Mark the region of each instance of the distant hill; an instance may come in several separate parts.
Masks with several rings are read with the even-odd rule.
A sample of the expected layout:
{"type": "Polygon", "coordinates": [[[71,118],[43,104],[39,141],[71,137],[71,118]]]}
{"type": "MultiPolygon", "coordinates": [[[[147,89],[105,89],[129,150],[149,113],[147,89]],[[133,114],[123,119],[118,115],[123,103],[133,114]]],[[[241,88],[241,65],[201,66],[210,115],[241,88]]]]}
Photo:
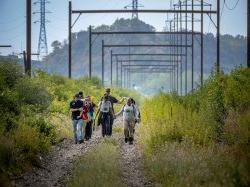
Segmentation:
{"type": "MultiPolygon", "coordinates": [[[[94,41],[92,54],[93,68],[93,74],[99,76],[101,75],[101,41],[103,38],[106,44],[165,44],[169,43],[168,36],[164,35],[113,35],[107,36],[93,36],[93,41],[94,41]]],[[[223,70],[227,71],[236,66],[242,65],[246,65],[246,37],[241,36],[221,35],[221,65],[223,70]]],[[[72,34],[72,76],[82,76],[88,74],[88,31],[81,31],[72,34]]],[[[47,71],[64,75],[67,75],[68,69],[68,47],[67,40],[62,42],[56,41],[52,42],[53,52],[49,54],[39,66],[46,66],[47,71]]],[[[134,19],[118,19],[111,25],[102,25],[92,29],[95,31],[155,31],[154,27],[140,20],[134,19]]],[[[209,74],[216,60],[216,39],[214,35],[210,33],[204,34],[204,72],[209,74]]],[[[195,51],[195,68],[198,72],[200,68],[200,49],[198,45],[200,40],[198,36],[196,36],[195,51]]],[[[137,52],[164,53],[168,52],[166,48],[161,49],[157,48],[152,49],[146,48],[140,49],[131,49],[133,53],[137,52]]],[[[107,74],[110,68],[110,59],[109,50],[106,49],[105,60],[105,67],[107,74]]],[[[113,51],[123,53],[128,53],[130,49],[114,49],[113,51]]],[[[160,58],[154,57],[155,60],[160,58]]],[[[190,69],[190,62],[188,67],[190,69]]],[[[139,57],[141,58],[146,59],[143,57],[139,57]]],[[[189,55],[190,51],[188,51],[189,55]]]]}

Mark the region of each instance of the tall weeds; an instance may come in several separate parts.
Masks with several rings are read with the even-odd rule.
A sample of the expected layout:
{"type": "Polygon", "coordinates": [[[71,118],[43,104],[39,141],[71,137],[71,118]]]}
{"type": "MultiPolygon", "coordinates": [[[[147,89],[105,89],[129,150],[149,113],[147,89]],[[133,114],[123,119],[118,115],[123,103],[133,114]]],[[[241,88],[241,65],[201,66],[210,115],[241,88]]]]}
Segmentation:
{"type": "Polygon", "coordinates": [[[250,184],[249,171],[248,167],[250,158],[249,145],[250,104],[249,100],[250,86],[250,69],[239,68],[235,70],[230,74],[211,75],[205,83],[202,89],[200,88],[194,92],[182,97],[174,94],[170,95],[161,93],[144,101],[142,108],[142,124],[140,130],[140,141],[143,147],[146,167],[154,180],[163,186],[247,186],[250,184]]]}

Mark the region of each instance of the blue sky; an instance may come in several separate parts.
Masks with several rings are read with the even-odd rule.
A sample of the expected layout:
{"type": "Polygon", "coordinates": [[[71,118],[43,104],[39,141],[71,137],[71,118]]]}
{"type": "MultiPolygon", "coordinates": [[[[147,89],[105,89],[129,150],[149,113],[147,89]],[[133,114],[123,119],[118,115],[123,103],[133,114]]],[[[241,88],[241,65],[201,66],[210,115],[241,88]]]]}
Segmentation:
{"type": "MultiPolygon", "coordinates": [[[[11,44],[13,47],[9,49],[0,49],[0,54],[6,54],[14,52],[19,52],[25,49],[25,4],[26,0],[0,0],[0,44],[11,44]]],[[[68,11],[68,0],[51,0],[50,4],[47,4],[47,9],[53,13],[47,15],[47,19],[51,21],[47,25],[47,37],[49,49],[51,51],[50,45],[52,41],[57,40],[62,41],[67,38],[68,11]]],[[[237,7],[232,11],[228,10],[224,5],[222,16],[221,25],[221,30],[222,34],[241,35],[246,35],[246,21],[247,9],[246,11],[247,0],[239,0],[237,7]]],[[[73,32],[86,29],[90,25],[96,26],[102,24],[111,24],[118,18],[124,17],[125,18],[130,18],[132,14],[100,14],[98,15],[82,15],[78,22],[73,28],[73,32]]],[[[131,0],[72,0],[73,9],[123,9],[125,5],[131,4],[131,0]]],[[[167,15],[165,14],[140,14],[139,18],[155,27],[159,32],[164,28],[167,15]]],[[[139,3],[144,5],[144,9],[169,9],[170,4],[170,0],[139,0],[139,3]]],[[[39,23],[32,25],[32,47],[33,53],[37,51],[39,32],[39,23]]],[[[214,32],[215,30],[213,25],[205,15],[205,32],[214,32]]],[[[237,0],[226,0],[227,4],[232,7],[235,4],[237,0]]],[[[207,0],[206,2],[214,4],[213,9],[216,9],[216,0],[207,0]]],[[[33,22],[39,19],[39,15],[34,14],[32,20],[33,22]]],[[[33,5],[33,11],[38,10],[39,7],[33,5]]],[[[221,0],[221,9],[223,6],[223,0],[221,0]]],[[[199,25],[197,24],[195,28],[199,30],[199,25]]],[[[74,15],[73,20],[76,19],[74,15]]]]}

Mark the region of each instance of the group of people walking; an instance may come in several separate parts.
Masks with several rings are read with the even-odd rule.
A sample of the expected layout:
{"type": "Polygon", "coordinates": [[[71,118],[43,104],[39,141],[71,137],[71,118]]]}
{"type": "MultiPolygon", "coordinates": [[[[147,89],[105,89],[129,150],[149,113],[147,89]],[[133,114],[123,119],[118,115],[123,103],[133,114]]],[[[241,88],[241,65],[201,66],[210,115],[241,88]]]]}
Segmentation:
{"type": "Polygon", "coordinates": [[[121,115],[123,116],[124,133],[126,143],[133,144],[134,138],[134,132],[135,124],[139,122],[140,118],[140,113],[138,108],[134,100],[135,99],[123,97],[120,101],[118,100],[109,93],[111,92],[110,88],[106,88],[104,94],[101,98],[98,106],[92,101],[90,96],[83,97],[83,92],[76,93],[73,100],[70,103],[70,107],[72,122],[74,138],[74,142],[75,144],[84,142],[84,140],[89,140],[95,127],[95,120],[97,118],[97,124],[102,126],[102,137],[108,136],[112,136],[112,131],[114,120],[117,117],[121,115]],[[122,104],[125,100],[126,102],[118,113],[115,113],[113,105],[116,103],[122,104]],[[94,117],[94,110],[97,106],[98,108],[95,119],[94,117]]]}

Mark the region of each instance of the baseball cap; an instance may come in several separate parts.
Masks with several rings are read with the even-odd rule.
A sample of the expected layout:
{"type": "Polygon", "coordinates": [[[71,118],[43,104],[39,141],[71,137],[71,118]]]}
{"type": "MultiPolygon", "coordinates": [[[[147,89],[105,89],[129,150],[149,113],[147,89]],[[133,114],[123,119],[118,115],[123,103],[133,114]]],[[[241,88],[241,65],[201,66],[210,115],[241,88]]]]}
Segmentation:
{"type": "Polygon", "coordinates": [[[105,90],[106,92],[110,92],[112,90],[110,88],[106,88],[105,90]]]}

